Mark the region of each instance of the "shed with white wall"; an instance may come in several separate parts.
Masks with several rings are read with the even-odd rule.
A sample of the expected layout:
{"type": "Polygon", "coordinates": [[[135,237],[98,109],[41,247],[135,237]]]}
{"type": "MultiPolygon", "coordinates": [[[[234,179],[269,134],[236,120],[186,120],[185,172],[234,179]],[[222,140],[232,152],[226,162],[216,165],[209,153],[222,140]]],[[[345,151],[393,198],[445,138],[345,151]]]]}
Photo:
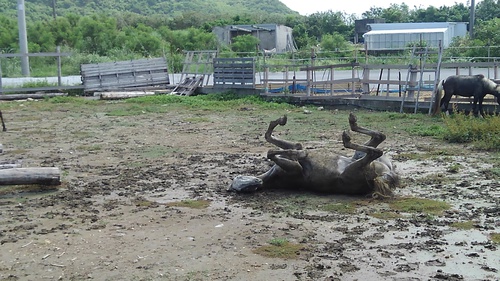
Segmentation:
{"type": "Polygon", "coordinates": [[[370,30],[363,35],[367,51],[400,50],[408,47],[409,43],[422,42],[426,42],[427,46],[434,47],[438,47],[440,40],[444,48],[448,48],[454,37],[465,37],[467,34],[467,23],[463,22],[430,22],[428,23],[386,23],[368,24],[370,30]]]}

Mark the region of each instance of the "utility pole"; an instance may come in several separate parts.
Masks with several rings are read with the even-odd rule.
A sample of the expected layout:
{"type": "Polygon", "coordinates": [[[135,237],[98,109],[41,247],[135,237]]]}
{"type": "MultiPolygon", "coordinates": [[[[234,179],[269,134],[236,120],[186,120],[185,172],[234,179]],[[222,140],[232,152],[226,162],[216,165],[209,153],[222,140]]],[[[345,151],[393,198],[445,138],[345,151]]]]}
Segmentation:
{"type": "Polygon", "coordinates": [[[53,17],[55,20],[57,16],[56,11],[56,0],[52,0],[52,7],[53,13],[53,17]]]}
{"type": "Polygon", "coordinates": [[[25,9],[24,0],[17,0],[18,23],[19,34],[19,38],[20,52],[22,54],[21,59],[21,68],[23,76],[30,76],[29,64],[28,49],[28,45],[26,27],[25,13],[25,9]]]}
{"type": "Polygon", "coordinates": [[[474,39],[474,31],[475,13],[475,0],[471,0],[470,15],[469,32],[470,39],[474,39]]]}

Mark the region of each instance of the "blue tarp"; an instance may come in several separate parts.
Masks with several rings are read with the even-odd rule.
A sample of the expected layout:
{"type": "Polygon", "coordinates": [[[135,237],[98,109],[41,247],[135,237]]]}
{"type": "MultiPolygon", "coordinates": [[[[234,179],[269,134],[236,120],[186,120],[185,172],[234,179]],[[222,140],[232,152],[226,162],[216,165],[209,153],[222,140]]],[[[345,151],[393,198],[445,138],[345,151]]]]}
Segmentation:
{"type": "MultiPolygon", "coordinates": [[[[307,89],[307,87],[303,85],[299,84],[295,84],[297,85],[291,85],[288,86],[288,90],[290,93],[295,92],[305,92],[307,89]]],[[[315,88],[311,88],[311,92],[321,94],[330,93],[330,90],[319,89],[315,88]]],[[[285,92],[285,87],[280,87],[282,88],[278,88],[269,90],[270,93],[280,93],[285,92]]]]}

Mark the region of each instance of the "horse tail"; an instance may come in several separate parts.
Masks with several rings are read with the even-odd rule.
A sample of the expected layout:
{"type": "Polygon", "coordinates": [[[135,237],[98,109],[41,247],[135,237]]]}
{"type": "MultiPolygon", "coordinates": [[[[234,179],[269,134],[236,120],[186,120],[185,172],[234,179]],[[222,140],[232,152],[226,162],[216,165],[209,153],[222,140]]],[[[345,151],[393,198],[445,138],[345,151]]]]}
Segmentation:
{"type": "Polygon", "coordinates": [[[438,114],[440,112],[441,102],[441,92],[442,92],[444,88],[445,80],[441,80],[438,84],[436,88],[435,96],[434,97],[433,112],[434,114],[438,114]]]}

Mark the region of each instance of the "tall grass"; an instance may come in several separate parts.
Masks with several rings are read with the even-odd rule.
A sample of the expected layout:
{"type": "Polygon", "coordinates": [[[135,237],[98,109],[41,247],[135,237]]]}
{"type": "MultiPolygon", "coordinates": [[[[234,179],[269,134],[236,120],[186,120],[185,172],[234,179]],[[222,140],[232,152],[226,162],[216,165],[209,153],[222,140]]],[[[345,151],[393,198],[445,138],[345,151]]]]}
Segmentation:
{"type": "Polygon", "coordinates": [[[488,115],[483,118],[479,118],[460,112],[448,117],[446,115],[443,119],[445,126],[445,131],[443,136],[444,140],[453,143],[468,143],[472,144],[474,148],[489,151],[500,151],[500,116],[488,115]]]}
{"type": "Polygon", "coordinates": [[[187,107],[206,110],[217,110],[232,109],[246,107],[257,106],[262,109],[282,109],[293,108],[293,106],[287,103],[267,102],[262,98],[256,95],[239,95],[232,93],[224,93],[220,94],[212,94],[187,97],[172,95],[158,95],[135,98],[126,100],[126,102],[144,104],[162,105],[175,104],[187,107]]]}

